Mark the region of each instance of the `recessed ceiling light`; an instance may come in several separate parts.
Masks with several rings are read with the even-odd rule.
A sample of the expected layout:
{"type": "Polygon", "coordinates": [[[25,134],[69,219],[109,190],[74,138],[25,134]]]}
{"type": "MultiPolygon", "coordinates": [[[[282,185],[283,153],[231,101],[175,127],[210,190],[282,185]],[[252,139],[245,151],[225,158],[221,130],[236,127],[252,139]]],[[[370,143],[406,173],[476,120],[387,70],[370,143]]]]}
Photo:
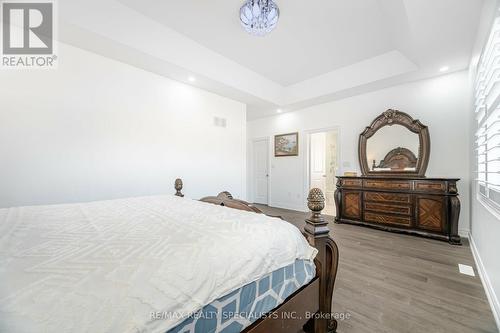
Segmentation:
{"type": "Polygon", "coordinates": [[[449,70],[449,67],[448,66],[444,66],[440,68],[439,71],[441,72],[445,72],[449,70]]]}
{"type": "Polygon", "coordinates": [[[277,112],[279,114],[283,112],[281,109],[277,109],[276,113],[277,112]]]}
{"type": "Polygon", "coordinates": [[[189,82],[195,82],[196,80],[196,78],[192,76],[191,76],[188,78],[189,82]]]}

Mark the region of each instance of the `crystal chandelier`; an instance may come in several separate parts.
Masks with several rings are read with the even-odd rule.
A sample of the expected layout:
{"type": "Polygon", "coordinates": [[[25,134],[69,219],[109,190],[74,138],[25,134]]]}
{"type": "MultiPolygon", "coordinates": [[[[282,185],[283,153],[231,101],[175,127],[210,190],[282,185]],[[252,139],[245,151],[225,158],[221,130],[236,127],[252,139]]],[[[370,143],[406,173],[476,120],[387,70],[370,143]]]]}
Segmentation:
{"type": "Polygon", "coordinates": [[[248,33],[259,36],[263,36],[272,31],[277,25],[279,17],[279,9],[273,0],[247,0],[240,10],[240,20],[242,25],[248,33]]]}

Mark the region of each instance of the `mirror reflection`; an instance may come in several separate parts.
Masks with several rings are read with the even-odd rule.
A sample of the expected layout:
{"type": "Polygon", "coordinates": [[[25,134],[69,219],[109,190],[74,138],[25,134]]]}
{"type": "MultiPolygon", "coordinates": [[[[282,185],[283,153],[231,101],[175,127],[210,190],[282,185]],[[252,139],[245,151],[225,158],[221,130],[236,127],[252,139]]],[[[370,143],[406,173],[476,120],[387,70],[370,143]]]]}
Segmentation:
{"type": "Polygon", "coordinates": [[[381,128],[371,137],[367,141],[367,149],[366,147],[368,165],[371,171],[379,172],[388,171],[407,172],[415,171],[418,162],[419,142],[419,135],[410,131],[405,127],[397,124],[392,126],[386,126],[381,128]]]}

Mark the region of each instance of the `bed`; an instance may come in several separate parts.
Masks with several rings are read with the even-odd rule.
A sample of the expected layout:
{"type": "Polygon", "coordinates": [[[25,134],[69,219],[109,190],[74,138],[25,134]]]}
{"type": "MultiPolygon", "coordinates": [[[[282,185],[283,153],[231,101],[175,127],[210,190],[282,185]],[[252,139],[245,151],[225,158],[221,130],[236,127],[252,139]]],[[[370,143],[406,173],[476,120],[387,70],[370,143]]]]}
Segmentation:
{"type": "Polygon", "coordinates": [[[337,267],[338,251],[320,214],[323,198],[317,190],[311,191],[309,205],[314,214],[306,222],[305,239],[297,228],[275,217],[265,216],[254,206],[234,198],[227,192],[197,201],[182,197],[182,183],[179,179],[176,183],[176,195],[143,197],[73,204],[0,209],[0,331],[17,332],[191,332],[195,333],[268,332],[292,332],[304,327],[309,332],[328,332],[336,330],[336,323],[330,314],[332,293],[337,267]],[[312,319],[307,314],[325,314],[312,319]],[[284,317],[292,312],[294,318],[284,317]]]}
{"type": "Polygon", "coordinates": [[[375,165],[376,161],[374,159],[372,167],[372,171],[415,171],[418,159],[412,151],[407,148],[397,147],[386,154],[383,160],[380,161],[379,165],[375,165]]]}

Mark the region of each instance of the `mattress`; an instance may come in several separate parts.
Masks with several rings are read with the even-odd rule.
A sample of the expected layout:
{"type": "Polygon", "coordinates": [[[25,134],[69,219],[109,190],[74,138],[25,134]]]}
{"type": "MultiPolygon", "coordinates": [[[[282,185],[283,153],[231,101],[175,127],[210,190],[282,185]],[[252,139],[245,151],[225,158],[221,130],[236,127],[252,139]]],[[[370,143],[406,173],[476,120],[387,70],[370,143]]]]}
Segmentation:
{"type": "MultiPolygon", "coordinates": [[[[312,261],[298,260],[296,262],[273,272],[227,295],[220,298],[206,306],[187,318],[175,328],[166,333],[238,333],[281,304],[291,295],[312,280],[315,275],[315,266],[312,261]]],[[[157,319],[161,320],[163,314],[157,314],[157,319]]]]}
{"type": "Polygon", "coordinates": [[[309,245],[296,227],[279,219],[172,196],[154,196],[74,204],[10,208],[0,210],[0,332],[165,332],[177,326],[188,316],[223,296],[228,294],[298,260],[312,261],[318,251],[309,245]],[[178,314],[158,321],[151,315],[159,312],[178,314]]]}

